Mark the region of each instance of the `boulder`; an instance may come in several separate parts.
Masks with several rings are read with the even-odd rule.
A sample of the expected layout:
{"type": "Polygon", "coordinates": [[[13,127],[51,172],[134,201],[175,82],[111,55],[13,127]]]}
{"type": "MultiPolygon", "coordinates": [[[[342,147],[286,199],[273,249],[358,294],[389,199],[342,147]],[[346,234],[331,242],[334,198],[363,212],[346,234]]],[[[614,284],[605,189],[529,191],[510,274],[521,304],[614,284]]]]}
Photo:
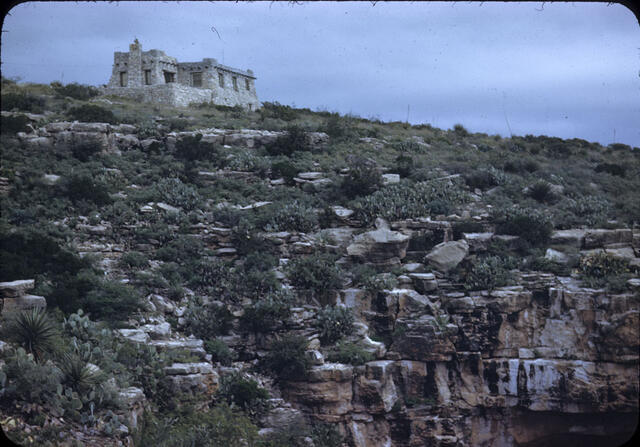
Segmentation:
{"type": "Polygon", "coordinates": [[[436,269],[442,272],[448,272],[457,266],[469,253],[469,246],[466,240],[457,240],[459,241],[444,242],[435,246],[430,253],[425,256],[425,262],[431,265],[436,269]]]}
{"type": "Polygon", "coordinates": [[[347,247],[347,254],[357,260],[377,266],[382,266],[397,265],[406,255],[406,251],[409,241],[409,236],[402,233],[390,230],[386,222],[377,221],[377,230],[370,231],[359,235],[354,238],[353,243],[347,247]]]}
{"type": "Polygon", "coordinates": [[[16,297],[24,295],[26,291],[33,289],[35,284],[35,279],[28,279],[24,280],[18,280],[7,282],[0,282],[0,296],[5,297],[16,297]]]}
{"type": "Polygon", "coordinates": [[[438,284],[434,274],[432,273],[409,273],[408,277],[410,277],[416,290],[421,293],[427,293],[435,290],[438,288],[438,284]]]}

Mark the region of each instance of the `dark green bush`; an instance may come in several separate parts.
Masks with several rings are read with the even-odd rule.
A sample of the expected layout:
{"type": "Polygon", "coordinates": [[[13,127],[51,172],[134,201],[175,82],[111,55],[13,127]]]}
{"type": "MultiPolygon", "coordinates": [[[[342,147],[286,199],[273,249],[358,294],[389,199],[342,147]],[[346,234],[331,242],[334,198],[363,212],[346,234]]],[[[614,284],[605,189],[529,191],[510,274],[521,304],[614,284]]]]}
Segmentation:
{"type": "Polygon", "coordinates": [[[1,95],[1,110],[10,111],[16,109],[22,111],[38,114],[44,113],[45,98],[25,93],[17,93],[12,92],[1,95]]]}
{"type": "Polygon", "coordinates": [[[278,137],[275,141],[266,145],[266,149],[269,155],[275,156],[279,155],[290,156],[297,151],[310,151],[311,147],[309,137],[303,128],[293,125],[295,126],[289,126],[286,130],[286,134],[278,137]]]}
{"type": "Polygon", "coordinates": [[[90,314],[93,319],[111,322],[121,321],[129,318],[130,314],[140,309],[142,302],[141,298],[137,290],[126,284],[118,282],[105,281],[101,281],[97,287],[87,293],[85,298],[81,302],[81,307],[86,313],[90,314]]]}
{"type": "Polygon", "coordinates": [[[287,160],[284,160],[273,163],[271,167],[272,178],[277,178],[281,177],[284,178],[286,183],[291,186],[295,183],[293,179],[298,174],[299,170],[294,164],[287,160]]]}
{"type": "Polygon", "coordinates": [[[603,287],[608,286],[618,278],[623,278],[631,272],[628,260],[616,257],[611,254],[604,252],[591,255],[585,256],[580,259],[579,268],[581,279],[590,287],[603,287]]]}
{"type": "Polygon", "coordinates": [[[120,267],[131,268],[143,268],[148,266],[149,262],[148,257],[144,254],[140,252],[134,251],[129,251],[122,255],[119,261],[120,267]]]}
{"type": "Polygon", "coordinates": [[[65,179],[63,186],[67,197],[75,203],[82,201],[86,201],[91,202],[98,206],[103,206],[111,203],[111,199],[107,189],[107,185],[103,183],[99,180],[87,174],[75,174],[65,179]]]}
{"type": "Polygon", "coordinates": [[[343,178],[340,187],[341,191],[349,198],[353,198],[359,196],[365,196],[371,194],[382,185],[382,177],[378,165],[374,160],[358,156],[352,156],[348,157],[349,169],[347,176],[343,178]]]}
{"type": "Polygon", "coordinates": [[[402,177],[409,177],[414,170],[415,164],[413,157],[408,155],[402,154],[395,159],[395,172],[399,174],[402,177]]]}
{"type": "Polygon", "coordinates": [[[305,354],[308,343],[307,339],[301,336],[287,335],[281,339],[274,341],[269,352],[265,357],[263,361],[263,366],[278,377],[285,380],[296,380],[301,381],[305,379],[308,373],[310,366],[310,362],[305,354]]]}
{"type": "Polygon", "coordinates": [[[218,362],[224,366],[230,366],[235,358],[235,356],[232,350],[228,346],[225,342],[219,339],[215,339],[213,340],[207,340],[204,342],[204,346],[207,353],[211,354],[212,358],[212,362],[218,362]]]}
{"type": "Polygon", "coordinates": [[[354,329],[354,318],[353,314],[349,308],[341,306],[326,306],[318,312],[316,324],[320,331],[320,340],[324,345],[333,343],[346,335],[350,335],[354,329]]]}
{"type": "Polygon", "coordinates": [[[282,292],[275,292],[267,294],[267,296],[254,303],[249,307],[245,309],[244,313],[240,319],[240,327],[245,331],[257,333],[267,333],[272,331],[286,322],[291,314],[291,310],[292,300],[290,296],[282,292]]]}
{"type": "Polygon", "coordinates": [[[351,343],[342,341],[339,341],[333,350],[331,350],[327,356],[327,361],[354,365],[355,366],[362,365],[373,360],[374,360],[374,355],[355,343],[351,343]]]}
{"type": "Polygon", "coordinates": [[[628,166],[614,163],[600,163],[595,167],[595,172],[605,172],[615,176],[624,177],[626,173],[628,166]]]}
{"type": "Polygon", "coordinates": [[[313,208],[306,206],[295,199],[294,201],[280,206],[276,206],[274,210],[271,218],[264,228],[268,231],[275,231],[273,232],[286,231],[310,232],[318,226],[318,218],[317,214],[313,208]]]}
{"type": "Polygon", "coordinates": [[[265,413],[268,408],[269,393],[254,380],[245,378],[239,373],[234,373],[223,376],[217,393],[218,398],[224,400],[229,404],[241,408],[245,413],[255,417],[265,413]]]}
{"type": "Polygon", "coordinates": [[[485,190],[495,186],[501,185],[504,181],[504,174],[494,168],[489,169],[484,169],[476,170],[469,174],[464,175],[464,180],[471,190],[479,189],[481,190],[485,190]]]}
{"type": "Polygon", "coordinates": [[[488,256],[475,261],[466,275],[464,285],[465,289],[470,290],[491,290],[495,288],[508,285],[513,280],[510,270],[515,267],[515,262],[511,259],[506,259],[496,256],[488,256]]]}
{"type": "Polygon", "coordinates": [[[461,221],[455,222],[452,226],[453,239],[456,240],[463,238],[463,233],[481,233],[485,231],[484,225],[476,221],[468,220],[466,221],[461,221]]]}
{"type": "Polygon", "coordinates": [[[134,445],[164,447],[187,447],[191,446],[208,447],[238,447],[257,446],[259,441],[258,429],[245,414],[239,410],[235,410],[223,403],[209,409],[182,414],[177,418],[169,416],[159,421],[152,412],[145,413],[145,424],[138,436],[138,441],[134,445]]]}
{"type": "Polygon", "coordinates": [[[14,135],[20,132],[27,132],[31,129],[27,126],[30,122],[30,119],[24,115],[17,115],[13,116],[4,116],[0,117],[1,127],[2,134],[7,135],[14,135]]]}
{"type": "Polygon", "coordinates": [[[67,114],[71,119],[83,122],[87,122],[91,123],[95,122],[102,123],[117,124],[118,120],[111,110],[106,109],[100,106],[91,104],[84,104],[72,108],[68,110],[67,114]]]}
{"type": "Polygon", "coordinates": [[[79,100],[87,100],[100,94],[100,90],[94,87],[90,86],[83,85],[76,83],[73,83],[65,85],[57,84],[52,84],[57,96],[62,97],[70,97],[79,100]]]}
{"type": "Polygon", "coordinates": [[[512,173],[522,173],[527,172],[532,173],[540,169],[539,165],[536,161],[529,158],[517,158],[508,160],[504,164],[504,171],[512,173]]]}
{"type": "Polygon", "coordinates": [[[504,217],[499,219],[496,229],[499,234],[505,234],[519,236],[524,240],[534,246],[540,246],[546,244],[549,240],[553,229],[553,225],[549,218],[539,210],[516,208],[507,212],[504,217]]]}
{"type": "Polygon", "coordinates": [[[469,133],[465,127],[461,124],[455,124],[453,128],[454,133],[458,136],[461,137],[465,137],[469,135],[469,133]]]}
{"type": "Polygon", "coordinates": [[[87,162],[92,156],[102,151],[102,148],[99,142],[95,141],[88,140],[84,140],[73,144],[71,148],[72,154],[75,158],[83,162],[87,162]]]}
{"type": "Polygon", "coordinates": [[[287,265],[287,274],[292,285],[296,287],[313,291],[315,296],[322,298],[333,290],[338,289],[342,286],[343,279],[343,271],[336,263],[336,256],[324,253],[315,253],[305,257],[293,259],[287,265]]]}
{"type": "Polygon", "coordinates": [[[199,302],[192,302],[188,307],[184,315],[186,323],[186,330],[190,333],[199,338],[206,339],[213,339],[220,335],[226,335],[232,326],[233,316],[226,306],[215,304],[203,304],[199,302]]]}
{"type": "Polygon", "coordinates": [[[272,103],[270,102],[264,102],[261,110],[261,114],[263,117],[268,116],[276,119],[280,119],[284,121],[291,121],[297,118],[297,112],[293,108],[289,106],[280,104],[277,102],[272,103]]]}
{"type": "Polygon", "coordinates": [[[202,134],[197,134],[194,136],[188,135],[182,137],[176,141],[175,152],[176,158],[192,161],[205,160],[215,160],[218,156],[217,148],[211,143],[201,142],[202,134]]]}

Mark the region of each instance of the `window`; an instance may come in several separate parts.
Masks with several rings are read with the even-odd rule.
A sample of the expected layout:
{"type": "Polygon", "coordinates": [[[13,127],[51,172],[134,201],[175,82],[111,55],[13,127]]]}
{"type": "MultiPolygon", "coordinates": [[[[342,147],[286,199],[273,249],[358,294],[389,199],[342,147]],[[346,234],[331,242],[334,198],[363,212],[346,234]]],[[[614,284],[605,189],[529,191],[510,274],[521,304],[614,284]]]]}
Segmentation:
{"type": "Polygon", "coordinates": [[[202,87],[202,72],[193,72],[191,73],[192,81],[192,86],[195,87],[202,87]]]}
{"type": "Polygon", "coordinates": [[[250,91],[250,83],[249,79],[245,79],[245,84],[246,90],[250,91]]]}
{"type": "Polygon", "coordinates": [[[144,81],[145,85],[151,85],[151,70],[144,70],[144,81]]]}
{"type": "Polygon", "coordinates": [[[223,88],[224,88],[224,75],[223,73],[219,73],[219,86],[223,88]]]}
{"type": "Polygon", "coordinates": [[[119,80],[120,82],[120,86],[123,87],[127,86],[127,73],[125,70],[124,72],[120,72],[120,76],[119,80]]]}
{"type": "Polygon", "coordinates": [[[174,83],[175,81],[175,73],[164,71],[164,75],[165,83],[174,83]]]}
{"type": "Polygon", "coordinates": [[[235,77],[232,77],[233,87],[235,91],[238,91],[237,77],[233,76],[235,77]]]}

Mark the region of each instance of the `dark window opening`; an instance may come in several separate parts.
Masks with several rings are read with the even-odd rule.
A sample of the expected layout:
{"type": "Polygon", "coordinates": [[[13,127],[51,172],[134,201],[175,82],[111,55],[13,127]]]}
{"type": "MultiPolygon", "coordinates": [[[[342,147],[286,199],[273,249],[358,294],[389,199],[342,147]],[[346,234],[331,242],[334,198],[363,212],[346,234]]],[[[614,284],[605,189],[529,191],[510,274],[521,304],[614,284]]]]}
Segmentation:
{"type": "Polygon", "coordinates": [[[165,83],[174,83],[175,81],[175,73],[164,71],[164,75],[165,83]]]}
{"type": "Polygon", "coordinates": [[[144,79],[145,85],[150,85],[151,83],[151,70],[144,70],[144,79]]]}
{"type": "Polygon", "coordinates": [[[232,77],[233,87],[235,91],[238,91],[237,77],[233,76],[235,77],[232,77]]]}
{"type": "Polygon", "coordinates": [[[123,87],[127,86],[127,72],[120,72],[120,76],[119,80],[120,82],[120,86],[123,87]]]}
{"type": "Polygon", "coordinates": [[[246,90],[248,90],[249,92],[250,88],[250,81],[247,79],[245,79],[245,84],[246,90]]]}
{"type": "Polygon", "coordinates": [[[219,73],[219,86],[223,88],[224,88],[224,75],[223,73],[219,73]]]}
{"type": "Polygon", "coordinates": [[[195,87],[202,87],[202,72],[193,72],[192,74],[191,72],[192,80],[192,86],[195,87]]]}

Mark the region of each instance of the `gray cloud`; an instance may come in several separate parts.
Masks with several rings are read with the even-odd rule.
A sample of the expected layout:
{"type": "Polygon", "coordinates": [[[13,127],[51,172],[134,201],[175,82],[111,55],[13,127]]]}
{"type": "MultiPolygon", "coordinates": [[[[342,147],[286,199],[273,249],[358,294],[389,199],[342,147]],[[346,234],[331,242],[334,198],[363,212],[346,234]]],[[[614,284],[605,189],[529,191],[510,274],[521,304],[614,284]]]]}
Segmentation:
{"type": "Polygon", "coordinates": [[[639,26],[633,14],[621,5],[573,3],[456,3],[400,2],[309,3],[295,6],[285,2],[234,3],[230,2],[102,2],[94,3],[25,3],[14,8],[3,24],[2,65],[4,76],[21,76],[25,81],[48,82],[55,80],[99,84],[108,82],[114,51],[125,51],[136,36],[146,49],[159,48],[183,61],[214,57],[228,65],[252,69],[258,74],[258,94],[264,100],[391,120],[405,120],[409,106],[409,121],[447,128],[458,122],[473,131],[508,135],[505,113],[515,134],[542,134],[610,143],[615,129],[616,140],[640,147],[640,79],[638,75],[639,26]]]}

